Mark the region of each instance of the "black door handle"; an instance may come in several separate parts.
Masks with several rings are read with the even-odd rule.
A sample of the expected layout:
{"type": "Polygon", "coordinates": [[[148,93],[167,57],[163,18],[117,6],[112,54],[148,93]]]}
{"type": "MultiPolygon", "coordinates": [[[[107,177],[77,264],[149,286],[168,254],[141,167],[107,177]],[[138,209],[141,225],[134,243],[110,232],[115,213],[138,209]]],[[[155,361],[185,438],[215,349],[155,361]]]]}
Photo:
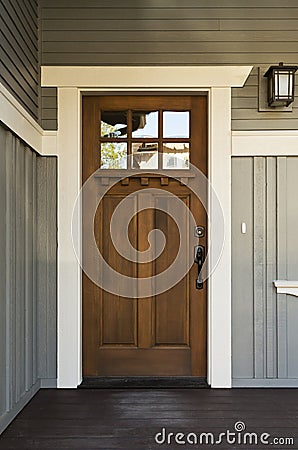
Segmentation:
{"type": "Polygon", "coordinates": [[[204,262],[205,256],[205,250],[204,246],[200,245],[196,245],[198,246],[195,246],[195,253],[194,262],[198,264],[198,276],[196,280],[196,288],[199,289],[203,289],[203,281],[201,275],[202,267],[204,262]]]}

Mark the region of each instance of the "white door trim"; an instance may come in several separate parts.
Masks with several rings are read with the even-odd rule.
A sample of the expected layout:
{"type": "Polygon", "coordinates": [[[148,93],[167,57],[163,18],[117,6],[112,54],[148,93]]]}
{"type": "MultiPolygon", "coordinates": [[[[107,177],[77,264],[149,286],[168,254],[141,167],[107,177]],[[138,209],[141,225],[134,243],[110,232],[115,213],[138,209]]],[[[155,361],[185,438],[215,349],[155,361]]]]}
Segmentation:
{"type": "MultiPolygon", "coordinates": [[[[87,90],[95,92],[144,91],[158,91],[167,92],[184,91],[188,92],[209,91],[209,178],[223,208],[225,221],[225,243],[221,258],[209,281],[208,308],[208,381],[212,387],[231,387],[231,162],[232,146],[231,123],[231,87],[243,86],[253,66],[205,67],[153,67],[42,67],[42,86],[58,86],[58,120],[57,143],[58,165],[58,388],[74,388],[82,381],[81,352],[81,272],[72,247],[71,236],[71,221],[73,206],[81,185],[81,93],[87,90]]],[[[218,235],[214,223],[208,238],[214,243],[218,235]]],[[[213,213],[213,205],[211,204],[211,218],[213,213]]]]}

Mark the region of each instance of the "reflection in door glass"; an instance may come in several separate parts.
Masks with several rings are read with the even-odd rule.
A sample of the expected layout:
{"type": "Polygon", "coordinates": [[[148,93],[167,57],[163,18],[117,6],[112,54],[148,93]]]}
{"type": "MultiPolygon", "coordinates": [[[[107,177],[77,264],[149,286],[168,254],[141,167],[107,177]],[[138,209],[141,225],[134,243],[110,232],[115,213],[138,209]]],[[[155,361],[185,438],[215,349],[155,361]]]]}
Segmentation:
{"type": "Polygon", "coordinates": [[[152,112],[148,111],[132,111],[132,137],[151,138],[158,138],[158,112],[156,111],[152,112]]]}
{"type": "Polygon", "coordinates": [[[138,142],[132,144],[132,167],[135,169],[158,169],[158,143],[136,143],[138,142]]]}
{"type": "Polygon", "coordinates": [[[101,111],[101,137],[108,138],[118,138],[118,137],[122,138],[127,136],[127,113],[124,111],[101,111]]]}
{"type": "Polygon", "coordinates": [[[163,143],[163,169],[189,169],[189,143],[163,143]]]}
{"type": "Polygon", "coordinates": [[[163,111],[163,138],[189,138],[189,111],[180,112],[168,111],[163,111]]]}
{"type": "Polygon", "coordinates": [[[101,143],[101,169],[127,169],[127,143],[109,142],[107,143],[101,143]]]}

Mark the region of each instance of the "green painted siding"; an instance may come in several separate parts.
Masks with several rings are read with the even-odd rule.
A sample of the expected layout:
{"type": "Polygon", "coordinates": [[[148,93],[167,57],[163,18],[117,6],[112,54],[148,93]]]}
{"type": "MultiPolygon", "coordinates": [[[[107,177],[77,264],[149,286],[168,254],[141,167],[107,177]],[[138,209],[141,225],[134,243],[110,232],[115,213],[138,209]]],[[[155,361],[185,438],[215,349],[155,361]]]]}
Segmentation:
{"type": "Polygon", "coordinates": [[[38,10],[37,1],[33,0],[1,0],[0,7],[0,28],[1,42],[0,57],[1,61],[0,70],[0,81],[14,96],[36,121],[39,116],[39,64],[38,41],[38,10]]]}
{"type": "MultiPolygon", "coordinates": [[[[292,112],[286,113],[258,112],[258,83],[257,66],[267,67],[280,61],[291,64],[298,64],[298,4],[296,0],[275,1],[271,0],[248,1],[242,0],[187,0],[183,2],[176,0],[145,0],[141,1],[129,0],[125,2],[121,0],[74,0],[70,3],[66,0],[41,0],[41,63],[45,65],[182,65],[235,65],[240,64],[253,65],[254,69],[244,88],[232,90],[232,130],[279,129],[298,129],[298,102],[296,101],[292,112]]],[[[56,129],[56,91],[47,89],[43,97],[43,124],[45,128],[56,129]]]]}
{"type": "Polygon", "coordinates": [[[46,65],[181,65],[252,64],[254,69],[244,88],[232,90],[232,129],[237,130],[274,129],[298,129],[298,107],[296,101],[292,112],[286,113],[258,112],[258,84],[257,67],[267,67],[280,61],[291,64],[298,64],[298,5],[296,0],[278,1],[264,0],[247,2],[243,0],[188,0],[182,4],[177,0],[145,0],[141,2],[113,0],[73,0],[70,5],[69,0],[29,0],[25,2],[18,0],[3,0],[0,7],[1,33],[1,81],[37,121],[46,129],[57,129],[56,89],[43,89],[39,97],[39,63],[46,65]]]}

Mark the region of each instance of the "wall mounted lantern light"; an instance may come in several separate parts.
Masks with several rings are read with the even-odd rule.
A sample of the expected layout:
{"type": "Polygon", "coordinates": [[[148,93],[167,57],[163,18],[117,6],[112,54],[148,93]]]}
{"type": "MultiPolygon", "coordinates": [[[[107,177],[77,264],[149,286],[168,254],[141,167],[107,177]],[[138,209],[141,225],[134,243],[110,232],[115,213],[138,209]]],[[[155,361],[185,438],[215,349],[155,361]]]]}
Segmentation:
{"type": "Polygon", "coordinates": [[[268,103],[270,107],[288,107],[294,100],[295,73],[298,68],[298,66],[284,66],[282,62],[277,66],[270,66],[264,75],[268,80],[268,103]]]}

